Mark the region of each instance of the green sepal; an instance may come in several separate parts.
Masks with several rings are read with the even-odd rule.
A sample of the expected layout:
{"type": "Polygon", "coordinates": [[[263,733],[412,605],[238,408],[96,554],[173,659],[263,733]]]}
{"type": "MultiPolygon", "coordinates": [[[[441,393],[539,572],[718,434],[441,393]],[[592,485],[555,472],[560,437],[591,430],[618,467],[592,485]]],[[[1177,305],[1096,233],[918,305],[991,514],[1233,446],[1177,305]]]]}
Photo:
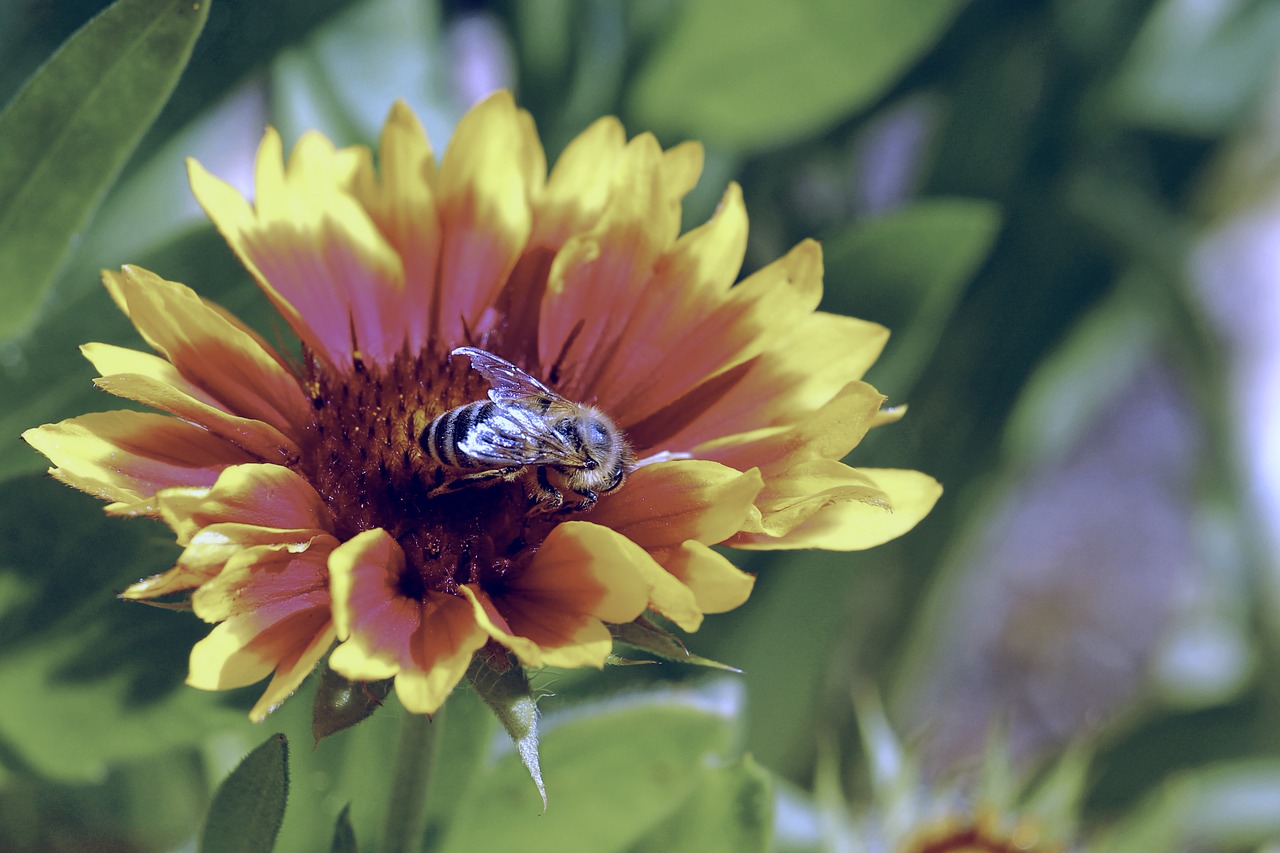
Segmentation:
{"type": "Polygon", "coordinates": [[[391,679],[369,682],[353,681],[335,672],[326,665],[321,674],[312,706],[312,733],[316,743],[331,735],[362,722],[378,710],[392,689],[391,679]]]}
{"type": "Polygon", "coordinates": [[[547,805],[547,797],[539,760],[538,719],[537,701],[523,668],[515,664],[500,673],[477,655],[467,673],[468,679],[477,693],[495,715],[512,740],[521,760],[538,790],[545,813],[547,805]]]}
{"type": "Polygon", "coordinates": [[[740,673],[741,669],[691,653],[681,640],[675,635],[642,616],[631,623],[610,625],[610,629],[615,641],[647,652],[664,660],[740,673]]]}
{"type": "Polygon", "coordinates": [[[277,732],[246,756],[220,786],[212,801],[198,849],[202,853],[253,853],[271,851],[283,820],[289,786],[287,737],[277,732]]]}

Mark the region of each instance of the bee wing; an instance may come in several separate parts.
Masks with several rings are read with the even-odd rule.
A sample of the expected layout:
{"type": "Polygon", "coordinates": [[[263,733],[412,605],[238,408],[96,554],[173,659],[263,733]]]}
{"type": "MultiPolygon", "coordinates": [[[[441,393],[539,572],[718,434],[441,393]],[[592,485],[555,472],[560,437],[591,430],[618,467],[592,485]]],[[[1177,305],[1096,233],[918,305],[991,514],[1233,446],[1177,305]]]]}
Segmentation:
{"type": "Polygon", "coordinates": [[[516,402],[528,400],[548,400],[554,402],[564,401],[562,397],[515,365],[487,351],[474,347],[464,346],[451,350],[451,355],[465,354],[471,361],[471,366],[481,374],[491,386],[489,396],[495,403],[516,402]]]}
{"type": "Polygon", "coordinates": [[[517,403],[509,403],[494,410],[484,420],[473,425],[457,446],[460,451],[473,459],[493,465],[519,465],[570,464],[580,455],[563,437],[553,430],[538,409],[517,403]]]}

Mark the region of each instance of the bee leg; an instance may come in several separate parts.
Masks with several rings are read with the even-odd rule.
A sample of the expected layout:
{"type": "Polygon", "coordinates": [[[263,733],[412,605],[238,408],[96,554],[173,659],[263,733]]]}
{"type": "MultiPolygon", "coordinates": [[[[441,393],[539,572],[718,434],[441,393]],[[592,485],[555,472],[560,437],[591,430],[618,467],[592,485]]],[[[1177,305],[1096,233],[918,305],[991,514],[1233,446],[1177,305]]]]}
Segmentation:
{"type": "Polygon", "coordinates": [[[522,470],[519,466],[506,467],[473,472],[466,475],[449,480],[433,489],[426,496],[431,498],[450,493],[474,486],[480,487],[492,485],[502,482],[509,482],[517,477],[522,470]]]}
{"type": "Polygon", "coordinates": [[[581,500],[575,503],[566,505],[560,508],[559,512],[565,513],[582,512],[589,510],[594,506],[598,499],[598,494],[594,491],[588,490],[574,492],[581,500]]]}
{"type": "Polygon", "coordinates": [[[560,510],[564,503],[564,497],[561,491],[552,484],[548,475],[546,466],[541,466],[536,469],[535,476],[529,479],[527,483],[527,490],[529,498],[535,502],[538,511],[546,513],[552,513],[560,510]]]}

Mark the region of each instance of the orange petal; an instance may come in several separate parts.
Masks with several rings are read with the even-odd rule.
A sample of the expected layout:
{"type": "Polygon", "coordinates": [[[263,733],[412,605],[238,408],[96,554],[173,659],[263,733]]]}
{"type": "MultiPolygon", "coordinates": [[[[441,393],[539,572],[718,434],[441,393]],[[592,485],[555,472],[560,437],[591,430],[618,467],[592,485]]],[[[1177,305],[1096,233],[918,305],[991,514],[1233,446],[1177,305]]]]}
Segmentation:
{"type": "Polygon", "coordinates": [[[651,278],[646,285],[644,297],[628,312],[624,340],[619,346],[627,356],[613,360],[596,382],[596,392],[601,403],[619,420],[636,420],[652,412],[636,401],[635,387],[647,384],[671,353],[687,349],[696,329],[725,304],[727,293],[741,266],[747,242],[747,217],[739,185],[731,183],[711,220],[680,237],[666,254],[656,260],[651,278]]]}
{"type": "Polygon", "coordinates": [[[242,549],[228,560],[220,573],[197,589],[192,598],[192,611],[206,622],[219,622],[250,611],[268,610],[274,607],[299,605],[321,606],[328,610],[330,598],[327,565],[329,556],[339,543],[334,537],[328,535],[314,538],[307,549],[295,550],[277,545],[262,545],[242,549]]]}
{"type": "Polygon", "coordinates": [[[634,472],[620,491],[601,500],[589,516],[591,522],[612,528],[647,550],[676,546],[690,539],[710,544],[722,541],[740,530],[764,484],[759,471],[740,472],[715,462],[703,460],[682,460],[647,465],[634,472]]]}
{"type": "Polygon", "coordinates": [[[158,493],[157,498],[163,518],[174,529],[180,544],[186,545],[197,531],[209,525],[222,522],[237,522],[266,528],[331,530],[331,519],[323,501],[308,481],[287,468],[266,464],[244,464],[225,469],[211,488],[171,489],[158,493]]]}
{"type": "Polygon", "coordinates": [[[775,525],[774,532],[743,533],[728,543],[735,547],[761,550],[811,548],[846,551],[870,548],[895,538],[910,530],[927,514],[941,494],[941,486],[932,478],[916,471],[881,469],[849,469],[848,482],[857,489],[868,482],[888,499],[881,502],[843,499],[813,506],[793,526],[775,525]]]}
{"type": "MultiPolygon", "coordinates": [[[[671,347],[665,359],[635,385],[612,408],[624,428],[631,428],[641,417],[648,421],[642,432],[656,436],[672,436],[690,423],[706,422],[702,414],[709,405],[705,398],[691,391],[759,355],[781,330],[803,321],[816,307],[821,296],[821,250],[814,241],[804,241],[786,255],[730,289],[721,306],[688,332],[682,345],[671,347]]],[[[669,448],[669,444],[661,444],[653,449],[669,448]]]]}
{"type": "MultiPolygon", "coordinates": [[[[836,396],[847,382],[860,378],[875,360],[888,338],[888,330],[881,326],[851,317],[815,312],[779,335],[769,350],[752,360],[747,369],[727,391],[704,408],[688,427],[668,439],[672,447],[690,447],[722,436],[780,424],[797,424],[807,420],[836,396]]],[[[872,424],[883,422],[883,415],[872,424]]]]}
{"type": "Polygon", "coordinates": [[[431,302],[436,289],[442,230],[435,194],[436,164],[426,133],[410,108],[403,101],[396,101],[389,112],[380,137],[378,165],[379,174],[375,176],[371,163],[366,157],[353,186],[353,191],[383,235],[399,255],[404,266],[405,284],[402,309],[406,323],[410,352],[418,352],[429,342],[431,302]]]}
{"type": "Polygon", "coordinates": [[[595,387],[598,373],[615,357],[621,334],[633,309],[645,294],[654,264],[675,239],[680,223],[680,202],[665,195],[658,170],[662,151],[653,136],[644,134],[626,146],[614,173],[609,200],[594,228],[568,239],[552,264],[540,314],[539,357],[544,366],[558,362],[568,345],[569,362],[580,361],[583,367],[561,382],[561,390],[573,399],[585,399],[587,389],[595,387]]]}
{"type": "Polygon", "coordinates": [[[190,289],[137,267],[125,266],[119,273],[104,270],[102,279],[147,342],[173,365],[184,378],[216,400],[225,411],[265,422],[297,441],[312,421],[310,406],[295,376],[283,367],[280,357],[204,302],[190,289]]]}
{"type": "Polygon", "coordinates": [[[342,675],[357,680],[372,680],[396,676],[396,690],[406,707],[421,714],[435,711],[463,675],[474,652],[484,644],[486,637],[472,616],[469,604],[462,598],[427,591],[423,602],[403,596],[398,587],[405,564],[402,550],[385,531],[378,529],[361,533],[339,547],[329,559],[334,616],[341,645],[330,656],[330,666],[342,675]]]}
{"type": "Polygon", "coordinates": [[[334,150],[331,143],[316,133],[305,134],[299,141],[286,173],[279,134],[269,128],[260,146],[255,171],[256,211],[230,186],[211,175],[192,159],[187,165],[194,194],[227,241],[301,339],[335,369],[349,369],[357,355],[378,362],[387,362],[407,339],[403,311],[404,271],[398,256],[382,236],[362,206],[347,192],[358,159],[334,150]]]}
{"type": "Polygon", "coordinates": [[[612,634],[600,620],[581,613],[544,611],[532,615],[519,607],[507,607],[519,628],[511,626],[503,612],[483,590],[464,585],[461,590],[473,606],[473,618],[485,632],[514,653],[524,665],[536,668],[547,666],[573,668],[589,666],[602,668],[612,649],[612,634]],[[538,622],[530,622],[529,616],[534,616],[538,622]]]}
{"type": "Polygon", "coordinates": [[[90,414],[27,430],[21,437],[55,464],[50,473],[59,480],[105,500],[116,502],[108,510],[154,515],[158,510],[149,499],[161,489],[177,486],[210,486],[227,466],[254,461],[252,457],[239,448],[197,426],[159,414],[119,411],[90,414]]]}
{"type": "Polygon", "coordinates": [[[437,296],[432,310],[437,335],[447,347],[465,342],[468,330],[478,334],[486,329],[481,316],[492,305],[524,249],[532,229],[531,207],[545,180],[545,156],[527,114],[517,109],[509,92],[497,92],[470,110],[459,122],[444,155],[439,174],[438,202],[443,228],[437,296]]]}

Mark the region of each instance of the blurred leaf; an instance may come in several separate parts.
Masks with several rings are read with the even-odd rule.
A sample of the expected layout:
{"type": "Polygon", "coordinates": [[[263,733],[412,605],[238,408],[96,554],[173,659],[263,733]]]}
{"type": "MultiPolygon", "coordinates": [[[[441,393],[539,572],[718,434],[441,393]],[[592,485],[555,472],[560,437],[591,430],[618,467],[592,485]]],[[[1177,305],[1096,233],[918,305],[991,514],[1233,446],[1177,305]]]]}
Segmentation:
{"type": "Polygon", "coordinates": [[[0,790],[0,851],[136,850],[177,850],[199,830],[210,794],[205,767],[193,749],[176,753],[171,752],[149,759],[127,761],[111,768],[103,777],[90,783],[70,784],[21,775],[0,790]]]}
{"type": "Polygon", "coordinates": [[[477,656],[467,674],[471,684],[497,718],[511,739],[541,798],[544,812],[547,806],[547,796],[539,760],[539,742],[537,701],[522,667],[514,665],[501,673],[489,667],[477,656]]]}
{"type": "Polygon", "coordinates": [[[547,717],[542,734],[542,762],[551,785],[551,806],[541,815],[527,792],[527,774],[517,756],[509,753],[479,776],[460,805],[438,849],[442,851],[504,850],[605,853],[630,849],[650,828],[679,811],[713,772],[713,764],[721,763],[739,734],[740,692],[732,682],[718,681],[692,689],[650,692],[577,707],[547,717]]]}
{"type": "Polygon", "coordinates": [[[1113,826],[1089,848],[1099,853],[1156,853],[1186,850],[1232,850],[1255,849],[1280,837],[1280,762],[1257,759],[1215,765],[1175,776],[1149,795],[1144,803],[1113,826]]]}
{"type": "Polygon", "coordinates": [[[337,819],[334,831],[333,841],[330,849],[331,853],[358,853],[358,846],[354,829],[351,824],[350,817],[350,804],[344,806],[337,819]]]}
{"type": "Polygon", "coordinates": [[[284,817],[289,785],[287,738],[282,734],[274,734],[247,756],[221,785],[214,797],[199,845],[200,853],[268,853],[272,848],[284,817]]]}
{"type": "Polygon", "coordinates": [[[1208,136],[1228,130],[1247,116],[1250,108],[1264,92],[1280,53],[1280,4],[1254,0],[1226,0],[1209,4],[1186,0],[1163,0],[1147,18],[1109,92],[1111,109],[1125,121],[1146,128],[1208,136]]]}
{"type": "Polygon", "coordinates": [[[702,853],[748,853],[753,850],[762,853],[771,849],[773,805],[769,775],[748,756],[735,762],[709,771],[682,808],[649,832],[630,849],[630,853],[663,853],[674,850],[696,850],[702,853]]]}
{"type": "Polygon", "coordinates": [[[770,0],[699,0],[671,7],[679,13],[671,33],[640,68],[628,105],[637,125],[730,148],[754,148],[776,145],[822,130],[866,105],[896,81],[938,38],[966,0],[812,0],[802,3],[777,3],[770,0]]]}
{"type": "Polygon", "coordinates": [[[445,736],[438,742],[433,775],[437,781],[431,785],[428,806],[428,823],[425,849],[435,850],[459,810],[471,794],[477,780],[489,769],[486,761],[497,736],[494,716],[474,691],[459,688],[451,695],[445,710],[448,715],[448,727],[445,736]]]}
{"type": "Polygon", "coordinates": [[[1160,317],[1145,294],[1144,284],[1159,285],[1130,278],[1074,325],[1066,339],[1039,365],[1024,386],[1006,425],[1005,450],[1016,467],[1048,462],[1072,451],[1088,428],[1106,415],[1107,410],[1123,403],[1120,394],[1155,354],[1161,334],[1160,317]]]}
{"type": "MultiPolygon", "coordinates": [[[[98,287],[67,299],[56,299],[41,316],[32,335],[7,344],[0,359],[0,397],[6,404],[0,411],[0,435],[16,436],[29,427],[92,411],[126,407],[130,404],[104,394],[92,384],[93,368],[80,354],[79,345],[93,340],[145,349],[126,317],[114,306],[104,288],[98,287]]],[[[211,225],[184,234],[140,258],[125,259],[158,272],[165,278],[197,284],[202,297],[214,299],[244,319],[254,320],[263,301],[254,289],[246,286],[248,277],[211,225]]],[[[47,460],[21,441],[0,442],[0,483],[11,477],[47,469],[47,460]]],[[[279,335],[267,334],[268,341],[279,340],[279,335]]],[[[64,283],[60,283],[54,294],[60,296],[64,283]]]]}
{"type": "Polygon", "coordinates": [[[99,502],[40,475],[0,484],[0,697],[0,763],[59,780],[99,780],[110,764],[125,759],[139,759],[203,739],[211,730],[248,726],[243,710],[229,704],[226,695],[216,696],[183,685],[190,648],[209,628],[191,615],[138,606],[118,600],[114,593],[139,577],[168,567],[177,551],[166,528],[152,521],[128,521],[103,515],[99,502]]]}
{"type": "Polygon", "coordinates": [[[208,15],[209,0],[120,0],[80,30],[43,66],[0,115],[0,262],[0,281],[5,287],[6,310],[0,322],[0,337],[9,337],[28,328],[72,247],[78,232],[84,227],[175,86],[208,15]]]}
{"type": "Polygon", "coordinates": [[[437,146],[442,146],[466,104],[455,102],[454,76],[456,57],[441,40],[438,5],[417,0],[365,0],[341,11],[300,44],[281,52],[272,65],[270,83],[272,122],[286,139],[295,139],[307,130],[319,129],[339,145],[359,144],[370,145],[377,140],[388,111],[395,99],[409,103],[437,146]]]}
{"type": "Polygon", "coordinates": [[[824,242],[827,282],[842,282],[842,286],[832,288],[825,308],[871,319],[888,326],[893,332],[884,354],[869,373],[869,380],[896,400],[908,394],[936,348],[942,332],[968,282],[988,255],[1002,222],[999,208],[991,202],[968,199],[926,200],[853,226],[824,242]]]}

